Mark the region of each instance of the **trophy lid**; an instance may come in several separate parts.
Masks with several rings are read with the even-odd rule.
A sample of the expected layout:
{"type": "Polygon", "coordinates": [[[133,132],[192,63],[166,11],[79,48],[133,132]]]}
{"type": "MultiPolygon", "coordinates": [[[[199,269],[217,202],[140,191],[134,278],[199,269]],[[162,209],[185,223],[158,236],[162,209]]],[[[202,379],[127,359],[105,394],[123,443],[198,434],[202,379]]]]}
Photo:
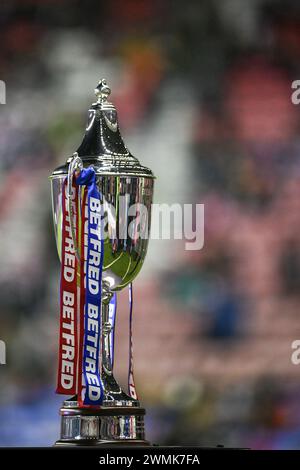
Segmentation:
{"type": "MultiPolygon", "coordinates": [[[[141,176],[154,178],[152,171],[148,168],[141,165],[138,159],[131,154],[125,145],[119,130],[117,112],[113,104],[108,101],[108,97],[111,91],[105,79],[101,79],[95,90],[97,101],[93,103],[88,111],[88,119],[84,137],[82,142],[78,148],[77,153],[85,166],[93,165],[97,175],[137,176],[141,176]]],[[[63,176],[68,173],[68,167],[73,157],[69,157],[65,164],[55,169],[51,176],[53,178],[63,176]]]]}

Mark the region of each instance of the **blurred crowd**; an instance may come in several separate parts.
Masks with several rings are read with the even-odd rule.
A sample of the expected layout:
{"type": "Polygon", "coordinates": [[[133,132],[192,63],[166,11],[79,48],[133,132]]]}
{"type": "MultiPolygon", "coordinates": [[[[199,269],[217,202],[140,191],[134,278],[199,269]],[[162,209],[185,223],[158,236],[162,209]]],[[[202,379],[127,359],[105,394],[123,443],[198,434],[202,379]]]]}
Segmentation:
{"type": "MultiPolygon", "coordinates": [[[[156,173],[155,202],[205,203],[205,245],[199,252],[185,251],[183,241],[151,241],[147,261],[135,284],[134,344],[136,381],[142,401],[148,411],[147,422],[148,438],[161,444],[218,445],[277,449],[300,448],[300,378],[298,368],[290,362],[292,341],[300,338],[300,116],[298,107],[291,102],[292,81],[300,78],[300,6],[297,0],[280,1],[274,0],[191,0],[183,5],[179,0],[116,0],[112,2],[97,0],[2,0],[0,6],[0,79],[6,82],[6,105],[0,105],[0,336],[7,344],[7,364],[0,367],[0,445],[51,445],[58,435],[59,425],[57,410],[62,398],[54,395],[57,356],[59,263],[55,249],[48,175],[79,146],[85,126],[86,112],[93,99],[92,91],[100,78],[106,77],[112,89],[111,99],[117,107],[122,136],[133,154],[156,173]]],[[[127,292],[120,294],[117,375],[125,381],[127,362],[127,292]]]]}

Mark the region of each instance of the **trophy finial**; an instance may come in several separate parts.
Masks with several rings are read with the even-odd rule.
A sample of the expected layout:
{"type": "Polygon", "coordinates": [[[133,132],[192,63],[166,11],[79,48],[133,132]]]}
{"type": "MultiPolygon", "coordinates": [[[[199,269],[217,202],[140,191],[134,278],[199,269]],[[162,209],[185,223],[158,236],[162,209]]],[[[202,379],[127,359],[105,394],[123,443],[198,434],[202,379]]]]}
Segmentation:
{"type": "Polygon", "coordinates": [[[111,90],[107,83],[106,78],[105,80],[104,78],[100,80],[97,86],[94,91],[97,98],[97,102],[100,103],[106,102],[111,92],[111,90]]]}

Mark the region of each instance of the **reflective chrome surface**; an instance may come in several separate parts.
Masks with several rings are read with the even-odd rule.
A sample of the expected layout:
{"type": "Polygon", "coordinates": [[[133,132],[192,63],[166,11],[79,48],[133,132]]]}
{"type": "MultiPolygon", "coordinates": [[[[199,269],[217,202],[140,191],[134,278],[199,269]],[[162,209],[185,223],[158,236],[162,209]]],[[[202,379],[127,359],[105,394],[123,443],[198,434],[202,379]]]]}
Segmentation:
{"type": "MultiPolygon", "coordinates": [[[[147,251],[150,226],[150,218],[154,178],[115,176],[99,176],[96,181],[102,195],[107,212],[107,226],[105,230],[106,238],[104,244],[103,282],[102,293],[102,327],[101,331],[102,353],[102,377],[106,402],[112,402],[118,400],[128,401],[132,400],[119,386],[113,375],[110,342],[110,334],[111,326],[109,322],[109,314],[108,305],[112,292],[120,290],[132,282],[139,272],[143,264],[147,251]],[[129,209],[133,204],[142,205],[146,209],[148,216],[143,219],[130,215],[129,209]]],[[[54,224],[58,253],[60,257],[61,245],[62,221],[62,208],[61,201],[65,176],[52,178],[52,197],[54,224]]]]}
{"type": "MultiPolygon", "coordinates": [[[[112,291],[120,290],[130,283],[139,273],[146,255],[150,230],[150,218],[154,178],[126,176],[108,176],[98,176],[97,185],[104,198],[104,207],[107,222],[105,230],[106,239],[104,252],[103,279],[112,291]],[[139,204],[143,210],[142,217],[139,216],[139,204]],[[135,203],[135,207],[129,211],[135,203]]],[[[62,216],[62,193],[65,176],[56,177],[51,180],[52,194],[53,219],[58,252],[60,258],[61,244],[62,216]]]]}
{"type": "Polygon", "coordinates": [[[97,411],[93,410],[87,411],[85,415],[77,406],[77,402],[73,401],[66,401],[60,411],[61,417],[61,434],[59,444],[66,444],[71,441],[83,441],[100,442],[104,444],[111,441],[125,441],[135,443],[139,441],[144,444],[148,444],[145,440],[144,417],[144,409],[132,407],[130,411],[123,408],[113,407],[97,411]]]}
{"type": "Polygon", "coordinates": [[[150,169],[143,166],[127,149],[120,134],[116,109],[108,100],[110,90],[105,80],[101,80],[95,90],[97,102],[92,104],[88,112],[88,120],[83,141],[73,156],[67,159],[66,163],[55,170],[50,177],[52,197],[53,217],[57,248],[60,258],[61,252],[62,212],[62,194],[64,182],[72,165],[76,168],[75,159],[84,167],[93,166],[97,176],[97,185],[101,195],[105,213],[104,242],[104,258],[102,288],[102,327],[101,331],[102,363],[101,377],[104,385],[104,402],[100,409],[87,417],[83,409],[78,408],[77,402],[65,402],[61,411],[62,419],[62,437],[59,443],[86,440],[95,442],[99,440],[114,441],[132,440],[137,442],[144,439],[144,423],[139,402],[131,398],[121,388],[114,378],[110,353],[110,329],[108,304],[113,292],[123,288],[133,281],[141,269],[146,255],[150,230],[151,207],[153,194],[154,176],[150,169]],[[129,409],[131,413],[118,412],[121,406],[125,411],[129,409]]]}
{"type": "MultiPolygon", "coordinates": [[[[104,79],[101,79],[95,91],[97,98],[97,102],[92,104],[88,112],[88,116],[87,123],[83,140],[77,150],[77,154],[83,161],[86,166],[93,165],[99,175],[114,175],[119,176],[123,175],[132,176],[137,176],[149,178],[154,178],[152,171],[148,168],[142,165],[137,158],[132,155],[126,146],[123,140],[119,129],[117,112],[113,104],[107,101],[110,91],[104,79]]],[[[73,157],[69,157],[65,164],[60,166],[54,170],[52,177],[65,176],[68,172],[68,167],[73,157]]]]}

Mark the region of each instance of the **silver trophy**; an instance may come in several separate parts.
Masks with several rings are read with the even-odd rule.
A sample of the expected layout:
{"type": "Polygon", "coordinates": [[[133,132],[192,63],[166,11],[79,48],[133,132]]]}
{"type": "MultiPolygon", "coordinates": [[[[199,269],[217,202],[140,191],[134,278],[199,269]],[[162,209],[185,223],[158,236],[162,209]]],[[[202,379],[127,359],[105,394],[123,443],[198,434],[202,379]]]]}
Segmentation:
{"type": "MultiPolygon", "coordinates": [[[[110,89],[103,78],[95,89],[97,101],[92,104],[88,112],[88,120],[83,140],[77,151],[69,158],[65,164],[55,169],[50,178],[51,184],[53,215],[57,249],[60,257],[61,247],[61,201],[64,184],[67,178],[69,191],[74,172],[84,167],[93,166],[96,172],[98,188],[107,207],[113,207],[114,211],[109,212],[107,218],[107,230],[108,236],[105,241],[102,286],[102,317],[101,340],[102,359],[101,376],[104,389],[104,401],[100,407],[91,409],[79,406],[75,396],[65,401],[60,411],[61,419],[61,436],[55,445],[95,445],[128,444],[145,445],[150,444],[145,440],[144,419],[145,410],[141,408],[138,400],[131,397],[120,387],[113,374],[111,351],[111,324],[109,316],[109,303],[113,293],[122,289],[134,280],[141,268],[146,255],[150,229],[150,218],[154,180],[154,176],[150,169],[143,166],[127,149],[120,134],[116,109],[108,100],[110,89]],[[132,237],[128,229],[133,218],[128,208],[133,205],[140,205],[148,216],[141,224],[139,236],[132,237]]],[[[81,255],[76,245],[77,256],[81,255]]],[[[74,226],[72,230],[74,237],[74,226]]]]}

